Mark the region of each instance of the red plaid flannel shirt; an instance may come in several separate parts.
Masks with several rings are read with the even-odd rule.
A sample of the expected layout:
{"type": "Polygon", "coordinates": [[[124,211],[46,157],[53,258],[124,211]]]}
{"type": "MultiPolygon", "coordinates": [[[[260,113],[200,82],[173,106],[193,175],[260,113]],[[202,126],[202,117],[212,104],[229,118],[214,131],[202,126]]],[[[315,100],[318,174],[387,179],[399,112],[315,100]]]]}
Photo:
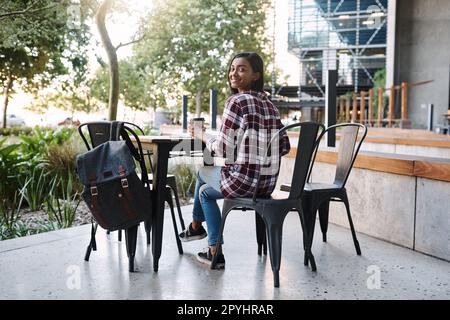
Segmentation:
{"type": "Polygon", "coordinates": [[[226,102],[219,136],[208,141],[207,147],[217,155],[226,158],[226,163],[221,172],[221,191],[225,197],[248,197],[253,195],[256,187],[258,176],[261,175],[258,190],[258,196],[265,196],[270,195],[275,187],[278,175],[281,156],[287,154],[291,148],[288,137],[285,132],[281,138],[276,140],[271,147],[269,160],[264,167],[261,162],[265,155],[270,141],[277,131],[283,127],[278,110],[268,98],[265,93],[253,91],[235,94],[228,98],[226,102]]]}

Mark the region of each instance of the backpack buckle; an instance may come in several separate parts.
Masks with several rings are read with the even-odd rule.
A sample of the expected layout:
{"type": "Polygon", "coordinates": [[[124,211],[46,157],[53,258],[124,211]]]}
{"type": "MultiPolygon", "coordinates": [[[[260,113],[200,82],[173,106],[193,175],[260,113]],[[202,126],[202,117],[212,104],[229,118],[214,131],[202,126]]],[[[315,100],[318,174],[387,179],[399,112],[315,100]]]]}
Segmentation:
{"type": "Polygon", "coordinates": [[[126,178],[122,178],[124,179],[121,179],[121,182],[122,188],[128,188],[128,180],[126,178]]]}
{"type": "Polygon", "coordinates": [[[90,189],[92,197],[93,196],[99,195],[98,194],[98,190],[96,186],[92,186],[90,189]]]}

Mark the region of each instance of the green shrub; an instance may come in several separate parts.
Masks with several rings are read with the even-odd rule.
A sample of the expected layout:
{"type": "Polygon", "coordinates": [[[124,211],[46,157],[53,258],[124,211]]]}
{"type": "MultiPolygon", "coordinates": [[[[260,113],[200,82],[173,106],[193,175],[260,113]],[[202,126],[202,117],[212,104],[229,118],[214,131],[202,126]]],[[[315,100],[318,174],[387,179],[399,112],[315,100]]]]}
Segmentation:
{"type": "Polygon", "coordinates": [[[22,157],[27,163],[23,169],[23,175],[28,175],[36,166],[42,165],[43,161],[43,155],[46,149],[51,144],[52,140],[52,132],[48,130],[43,129],[39,127],[34,127],[32,135],[28,136],[20,136],[20,153],[22,157]]]}
{"type": "Polygon", "coordinates": [[[28,161],[35,161],[39,162],[49,147],[56,145],[61,145],[71,138],[76,129],[70,128],[63,128],[55,131],[54,129],[49,128],[35,127],[31,135],[27,136],[20,136],[21,142],[20,146],[23,157],[28,161]]]}
{"type": "Polygon", "coordinates": [[[3,219],[0,216],[0,240],[4,240],[30,235],[36,233],[29,226],[29,225],[18,219],[13,222],[12,224],[8,224],[4,223],[3,219]]]}
{"type": "Polygon", "coordinates": [[[60,229],[57,222],[55,221],[47,221],[42,219],[39,221],[35,222],[35,225],[38,225],[30,228],[32,234],[47,232],[48,232],[60,229]]]}
{"type": "Polygon", "coordinates": [[[66,181],[60,177],[55,177],[51,184],[51,189],[46,200],[46,208],[49,216],[49,220],[55,222],[59,228],[64,228],[71,227],[75,219],[76,211],[81,201],[81,199],[78,192],[74,191],[74,181],[72,175],[68,173],[68,180],[66,181]]]}
{"type": "Polygon", "coordinates": [[[157,129],[150,127],[144,127],[143,130],[145,135],[160,135],[160,131],[161,130],[157,129]]]}
{"type": "Polygon", "coordinates": [[[41,219],[32,223],[24,221],[17,219],[10,227],[0,221],[0,241],[14,238],[36,234],[46,232],[57,230],[59,229],[57,223],[52,221],[48,221],[41,219]]]}
{"type": "Polygon", "coordinates": [[[38,165],[32,169],[31,175],[26,178],[22,177],[21,180],[23,181],[22,185],[24,190],[24,197],[31,211],[35,211],[40,210],[44,202],[47,197],[49,189],[49,173],[47,170],[47,166],[43,165],[38,165]]]}
{"type": "Polygon", "coordinates": [[[31,134],[33,130],[31,127],[9,127],[7,128],[0,128],[0,136],[12,136],[27,135],[31,135],[31,134]]]}
{"type": "Polygon", "coordinates": [[[195,185],[197,177],[196,176],[196,171],[193,165],[184,163],[180,163],[175,165],[170,169],[170,173],[174,175],[176,179],[178,192],[179,196],[184,199],[188,199],[193,197],[195,190],[195,185]]]}
{"type": "Polygon", "coordinates": [[[20,136],[21,142],[20,146],[21,148],[21,152],[28,160],[36,156],[41,156],[46,148],[52,141],[52,131],[44,129],[40,127],[35,127],[31,135],[27,136],[20,136]]]}
{"type": "Polygon", "coordinates": [[[0,140],[0,214],[11,209],[16,205],[15,198],[19,189],[19,172],[24,163],[22,159],[17,152],[19,146],[15,144],[4,146],[6,139],[0,140]]]}
{"type": "Polygon", "coordinates": [[[84,147],[82,145],[80,140],[74,135],[68,139],[64,144],[56,144],[49,146],[44,155],[43,160],[48,166],[49,173],[53,176],[57,176],[61,178],[62,182],[60,183],[66,183],[70,180],[73,185],[73,189],[74,193],[80,193],[83,187],[75,173],[76,165],[76,156],[84,151],[84,147]]]}
{"type": "Polygon", "coordinates": [[[71,128],[63,128],[58,130],[36,127],[29,136],[20,135],[20,144],[6,145],[6,139],[0,140],[0,240],[68,227],[73,225],[76,210],[80,202],[79,194],[83,188],[75,175],[75,159],[77,154],[83,150],[80,140],[76,140],[75,129],[71,128]],[[45,203],[50,221],[44,221],[36,227],[35,224],[22,221],[18,213],[26,199],[31,211],[37,211],[45,203]]]}
{"type": "Polygon", "coordinates": [[[21,190],[15,189],[12,195],[7,199],[3,199],[0,202],[0,240],[23,236],[28,234],[28,232],[25,224],[20,220],[19,211],[22,205],[23,197],[23,189],[21,190]]]}
{"type": "Polygon", "coordinates": [[[19,186],[20,169],[23,165],[23,161],[17,151],[19,146],[17,144],[5,145],[6,138],[0,141],[0,240],[12,238],[25,235],[27,234],[27,227],[19,220],[19,212],[24,198],[23,191],[19,186]]]}

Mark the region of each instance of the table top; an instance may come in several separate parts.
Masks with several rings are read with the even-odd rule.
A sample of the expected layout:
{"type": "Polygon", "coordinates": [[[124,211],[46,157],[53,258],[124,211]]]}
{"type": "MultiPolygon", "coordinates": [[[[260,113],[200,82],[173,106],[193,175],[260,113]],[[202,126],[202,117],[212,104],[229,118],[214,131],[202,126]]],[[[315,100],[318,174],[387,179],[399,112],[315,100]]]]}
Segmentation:
{"type": "Polygon", "coordinates": [[[171,135],[169,136],[139,136],[140,141],[143,143],[177,143],[183,141],[191,141],[195,140],[193,138],[189,136],[176,135],[171,135]]]}
{"type": "MultiPolygon", "coordinates": [[[[177,135],[162,135],[158,136],[139,136],[140,141],[143,149],[147,150],[152,150],[158,146],[164,146],[168,147],[172,149],[171,154],[178,153],[181,155],[189,154],[191,156],[198,156],[200,153],[203,157],[203,152],[204,144],[201,140],[193,138],[189,136],[177,135]]],[[[131,140],[134,141],[134,137],[131,137],[131,140]]]]}
{"type": "Polygon", "coordinates": [[[139,136],[140,139],[148,142],[155,141],[170,141],[174,140],[178,141],[183,140],[192,140],[193,138],[188,135],[146,135],[142,136],[139,136]]]}

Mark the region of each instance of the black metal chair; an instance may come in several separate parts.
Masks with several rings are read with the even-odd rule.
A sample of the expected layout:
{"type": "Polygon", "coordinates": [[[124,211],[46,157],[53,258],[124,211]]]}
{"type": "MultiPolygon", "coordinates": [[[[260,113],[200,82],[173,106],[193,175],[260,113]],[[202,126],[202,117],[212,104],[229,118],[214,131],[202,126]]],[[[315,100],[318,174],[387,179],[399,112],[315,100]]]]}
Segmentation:
{"type": "MultiPolygon", "coordinates": [[[[327,235],[329,212],[329,205],[330,201],[341,202],[345,205],[353,240],[357,255],[361,255],[360,245],[357,239],[356,234],[351,216],[349,203],[345,185],[361,146],[367,134],[367,127],[361,124],[353,123],[344,123],[328,127],[321,135],[320,139],[331,130],[341,129],[338,149],[337,160],[334,182],[332,184],[326,183],[314,183],[310,181],[311,172],[313,167],[319,144],[317,144],[308,178],[308,183],[306,183],[302,199],[306,218],[309,228],[308,232],[311,238],[310,243],[312,243],[313,239],[317,211],[319,211],[319,217],[320,225],[323,237],[323,242],[327,242],[327,235]]],[[[291,186],[286,184],[281,186],[281,190],[286,191],[291,190],[291,186]]],[[[308,258],[307,252],[305,250],[305,264],[307,264],[308,258]]]]}
{"type": "MultiPolygon", "coordinates": [[[[92,148],[111,139],[112,135],[111,130],[113,126],[112,122],[103,122],[99,123],[87,123],[79,126],[78,130],[89,151],[91,147],[88,143],[86,138],[83,133],[82,127],[87,126],[90,136],[92,133],[92,140],[91,138],[92,148]]],[[[149,187],[149,182],[147,178],[147,172],[142,145],[135,131],[128,126],[123,126],[124,133],[120,133],[132,135],[136,139],[137,147],[133,152],[133,156],[139,164],[141,171],[141,177],[143,180],[145,186],[149,187]]],[[[138,224],[125,229],[125,236],[128,259],[129,259],[129,271],[134,273],[134,261],[137,242],[138,224]]],[[[89,261],[90,255],[92,250],[96,251],[96,242],[95,237],[98,226],[98,223],[94,223],[92,219],[91,238],[85,254],[85,261],[89,261]]],[[[133,126],[136,128],[141,129],[139,127],[131,123],[127,124],[133,126]]],[[[119,233],[119,240],[121,240],[121,233],[119,233]]],[[[115,130],[119,129],[116,125],[115,130]]],[[[149,222],[145,223],[150,226],[149,222]]]]}
{"type": "MultiPolygon", "coordinates": [[[[98,122],[90,122],[82,124],[78,127],[78,131],[88,150],[97,146],[109,140],[110,139],[111,121],[100,121],[98,122]],[[86,127],[91,143],[89,143],[83,131],[84,127],[86,127]]],[[[182,217],[181,208],[177,192],[175,175],[167,175],[166,198],[166,202],[168,203],[171,210],[172,219],[179,253],[183,254],[182,244],[178,236],[178,230],[175,217],[172,193],[174,195],[176,203],[181,226],[183,231],[186,228],[182,217]]],[[[151,172],[153,172],[153,167],[151,159],[152,154],[147,150],[142,153],[148,157],[150,167],[150,171],[148,174],[148,178],[150,185],[152,184],[153,176],[151,172]]],[[[131,126],[140,134],[145,135],[144,131],[138,126],[130,122],[124,122],[126,126],[131,126]]],[[[146,236],[147,244],[150,244],[150,236],[151,226],[149,223],[145,223],[146,236]]],[[[121,241],[122,237],[122,230],[118,230],[118,240],[121,241]]],[[[94,241],[93,248],[94,252],[97,249],[94,241]]],[[[95,234],[96,228],[91,231],[95,234]]],[[[107,231],[108,235],[111,231],[107,231]]]]}
{"type": "MultiPolygon", "coordinates": [[[[258,191],[258,187],[261,177],[258,177],[257,187],[252,198],[226,198],[223,205],[221,226],[219,239],[217,243],[217,249],[211,265],[212,270],[216,267],[217,253],[221,251],[221,241],[225,223],[227,216],[231,210],[245,208],[255,210],[256,215],[260,217],[265,227],[268,237],[269,250],[274,280],[274,286],[279,288],[279,271],[281,259],[282,239],[282,232],[283,222],[288,212],[294,209],[298,212],[302,226],[303,232],[307,233],[309,229],[306,228],[302,205],[302,195],[316,143],[318,134],[320,128],[325,128],[321,124],[309,122],[303,122],[290,125],[283,128],[272,138],[269,147],[274,141],[279,142],[278,137],[288,129],[296,127],[300,128],[298,144],[298,150],[302,150],[302,152],[298,152],[295,161],[294,173],[292,183],[292,187],[287,198],[285,196],[280,198],[274,192],[271,197],[261,198],[257,197],[258,191]]],[[[317,271],[309,240],[311,236],[305,236],[305,248],[313,271],[317,271]]],[[[267,155],[266,157],[263,163],[266,163],[267,155]]]]}

